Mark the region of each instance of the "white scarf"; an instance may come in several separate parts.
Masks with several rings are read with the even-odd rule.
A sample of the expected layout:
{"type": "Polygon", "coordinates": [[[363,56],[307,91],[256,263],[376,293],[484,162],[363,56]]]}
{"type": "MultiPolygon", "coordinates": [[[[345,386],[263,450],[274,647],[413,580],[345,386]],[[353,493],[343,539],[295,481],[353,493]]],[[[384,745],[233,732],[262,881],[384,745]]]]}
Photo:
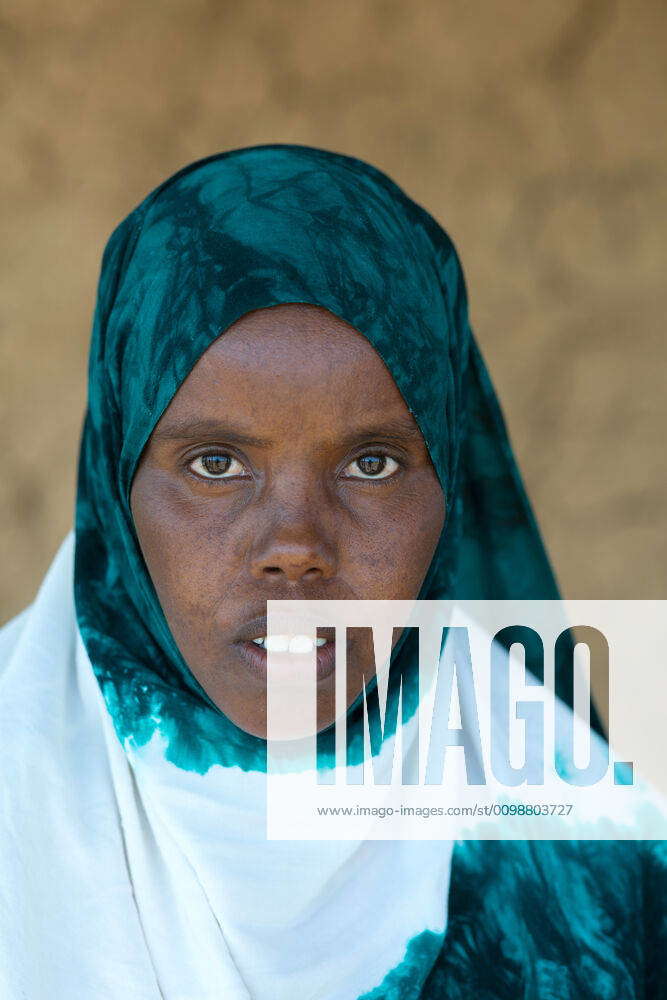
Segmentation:
{"type": "MultiPolygon", "coordinates": [[[[375,989],[404,960],[410,941],[426,930],[445,936],[452,843],[443,841],[283,842],[264,839],[265,774],[215,765],[204,775],[179,769],[165,759],[155,738],[142,752],[125,751],[118,739],[77,628],[73,599],[73,534],[62,545],[33,604],[0,632],[0,759],[2,763],[2,849],[0,857],[0,996],[6,1000],[356,1000],[375,989]]],[[[418,993],[420,973],[415,969],[414,988],[418,993]]]]}

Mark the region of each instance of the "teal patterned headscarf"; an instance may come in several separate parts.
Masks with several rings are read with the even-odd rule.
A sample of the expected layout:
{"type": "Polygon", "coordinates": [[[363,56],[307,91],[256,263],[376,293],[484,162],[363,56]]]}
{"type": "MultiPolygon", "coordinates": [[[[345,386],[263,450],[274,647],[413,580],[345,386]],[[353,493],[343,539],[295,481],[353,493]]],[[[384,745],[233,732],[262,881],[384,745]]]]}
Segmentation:
{"type": "MultiPolygon", "coordinates": [[[[80,631],[120,739],[145,743],[159,723],[172,762],[202,771],[214,763],[263,768],[265,742],[238,729],[212,702],[188,668],[172,636],[140,551],[130,510],[130,487],[141,453],[158,420],[201,355],[232,323],[251,310],[287,303],[307,303],[324,307],[363,333],[383,359],[420,428],[446,498],[446,523],[420,594],[421,598],[557,599],[558,590],[514,460],[493,386],[469,325],[465,282],[455,248],[441,226],[382,172],[356,159],[305,146],[269,145],[218,154],[185,167],[154,190],[115,230],[104,252],[90,353],[88,409],[82,435],[76,510],[75,598],[80,631]]],[[[398,658],[414,656],[414,647],[406,640],[395,653],[398,658]]],[[[571,692],[561,686],[559,694],[571,703],[571,692]]]]}

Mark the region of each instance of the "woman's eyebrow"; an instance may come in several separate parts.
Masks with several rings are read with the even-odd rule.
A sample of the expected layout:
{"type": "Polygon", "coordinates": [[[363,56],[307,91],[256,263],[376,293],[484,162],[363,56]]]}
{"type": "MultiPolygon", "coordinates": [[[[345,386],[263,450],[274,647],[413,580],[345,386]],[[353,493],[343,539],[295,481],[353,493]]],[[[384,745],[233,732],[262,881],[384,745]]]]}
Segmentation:
{"type": "Polygon", "coordinates": [[[350,433],[346,434],[344,440],[344,444],[352,444],[360,440],[372,438],[382,438],[395,441],[400,443],[411,440],[422,440],[422,435],[417,425],[412,420],[398,419],[389,420],[384,419],[372,424],[362,426],[350,433]]]}
{"type": "MultiPolygon", "coordinates": [[[[218,439],[254,447],[266,447],[272,444],[270,440],[247,434],[240,429],[211,419],[185,419],[178,421],[174,421],[163,427],[156,428],[153,435],[155,440],[175,440],[218,439]]],[[[414,422],[400,419],[380,420],[371,424],[366,424],[346,433],[340,441],[344,446],[350,446],[363,440],[380,438],[400,443],[412,440],[421,440],[421,433],[414,422]]]]}
{"type": "Polygon", "coordinates": [[[207,419],[185,419],[180,421],[174,421],[163,427],[157,427],[154,433],[154,438],[161,440],[187,440],[207,438],[212,439],[222,439],[249,446],[261,447],[270,444],[268,440],[247,434],[238,429],[215,420],[207,419]]]}

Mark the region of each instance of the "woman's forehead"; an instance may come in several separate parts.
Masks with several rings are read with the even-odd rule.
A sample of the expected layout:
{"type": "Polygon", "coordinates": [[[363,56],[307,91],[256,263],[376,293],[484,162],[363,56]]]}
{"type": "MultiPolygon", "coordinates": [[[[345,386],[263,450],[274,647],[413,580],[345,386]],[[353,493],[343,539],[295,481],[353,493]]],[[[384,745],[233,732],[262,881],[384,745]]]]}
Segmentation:
{"type": "Polygon", "coordinates": [[[233,364],[247,368],[249,374],[272,378],[299,373],[305,384],[316,377],[328,373],[333,376],[343,369],[351,373],[358,369],[366,369],[373,372],[375,378],[382,378],[388,385],[394,382],[393,375],[375,347],[366,336],[344,320],[321,307],[299,303],[282,305],[252,311],[233,323],[202,355],[203,368],[208,364],[233,364]]]}
{"type": "Polygon", "coordinates": [[[234,423],[240,434],[265,436],[273,430],[295,426],[303,434],[324,425],[352,433],[353,429],[393,427],[397,437],[413,435],[419,431],[384,361],[365,336],[338,317],[315,305],[288,304],[251,312],[233,324],[203,354],[174,397],[156,428],[156,437],[175,437],[209,425],[234,423]]]}
{"type": "Polygon", "coordinates": [[[309,362],[318,361],[322,364],[344,358],[351,364],[360,359],[367,359],[369,363],[380,357],[368,339],[354,327],[322,306],[306,303],[287,303],[252,310],[235,321],[210,346],[202,356],[233,360],[245,359],[253,351],[261,351],[263,358],[273,357],[277,363],[299,351],[301,366],[305,369],[309,362]]]}

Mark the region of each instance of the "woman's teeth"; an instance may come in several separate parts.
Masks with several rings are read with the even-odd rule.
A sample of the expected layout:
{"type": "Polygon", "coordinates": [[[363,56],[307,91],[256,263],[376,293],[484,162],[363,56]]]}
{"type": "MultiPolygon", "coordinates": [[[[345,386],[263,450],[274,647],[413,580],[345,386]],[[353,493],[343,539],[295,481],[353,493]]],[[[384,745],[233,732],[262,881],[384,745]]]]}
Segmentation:
{"type": "Polygon", "coordinates": [[[317,638],[314,643],[310,636],[302,635],[297,635],[293,636],[285,635],[273,635],[260,637],[252,640],[253,643],[271,652],[283,653],[307,654],[312,652],[316,646],[321,647],[325,645],[328,639],[323,638],[317,638]]]}

